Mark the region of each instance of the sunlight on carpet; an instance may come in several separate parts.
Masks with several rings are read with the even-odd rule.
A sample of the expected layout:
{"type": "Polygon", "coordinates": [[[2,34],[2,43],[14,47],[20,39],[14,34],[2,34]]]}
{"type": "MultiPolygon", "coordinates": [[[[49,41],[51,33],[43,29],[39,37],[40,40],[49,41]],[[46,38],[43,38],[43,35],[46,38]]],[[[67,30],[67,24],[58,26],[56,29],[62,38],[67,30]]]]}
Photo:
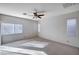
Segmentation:
{"type": "Polygon", "coordinates": [[[24,43],[19,46],[27,46],[32,47],[43,48],[47,46],[48,44],[48,42],[44,42],[38,41],[31,41],[24,43]]]}
{"type": "Polygon", "coordinates": [[[0,46],[0,50],[13,52],[26,54],[35,55],[47,55],[45,52],[41,51],[34,50],[26,49],[19,48],[7,46],[0,46]]]}

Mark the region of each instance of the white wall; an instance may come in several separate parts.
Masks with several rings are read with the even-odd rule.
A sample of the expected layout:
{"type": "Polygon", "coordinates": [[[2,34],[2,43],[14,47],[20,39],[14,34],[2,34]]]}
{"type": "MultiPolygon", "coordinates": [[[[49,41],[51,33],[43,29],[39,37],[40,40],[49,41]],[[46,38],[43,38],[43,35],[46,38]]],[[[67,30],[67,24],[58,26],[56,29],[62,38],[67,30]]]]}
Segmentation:
{"type": "Polygon", "coordinates": [[[4,15],[0,15],[0,22],[3,23],[9,23],[18,24],[22,24],[23,26],[23,33],[22,34],[18,34],[6,35],[1,36],[2,43],[4,44],[5,43],[12,42],[18,40],[25,39],[26,38],[30,38],[36,36],[38,31],[37,29],[38,27],[37,26],[38,22],[36,21],[31,20],[27,19],[24,19],[15,17],[4,15]]]}
{"type": "Polygon", "coordinates": [[[1,44],[1,24],[0,26],[0,46],[1,44]]]}
{"type": "Polygon", "coordinates": [[[40,23],[41,25],[39,26],[41,26],[39,34],[40,37],[54,41],[58,42],[63,43],[77,47],[79,47],[79,11],[75,12],[74,12],[62,15],[53,17],[52,14],[53,13],[48,13],[47,17],[46,17],[43,19],[42,20],[40,23]],[[68,18],[76,18],[77,20],[77,36],[75,38],[69,37],[68,38],[67,31],[67,24],[66,23],[68,18]]]}

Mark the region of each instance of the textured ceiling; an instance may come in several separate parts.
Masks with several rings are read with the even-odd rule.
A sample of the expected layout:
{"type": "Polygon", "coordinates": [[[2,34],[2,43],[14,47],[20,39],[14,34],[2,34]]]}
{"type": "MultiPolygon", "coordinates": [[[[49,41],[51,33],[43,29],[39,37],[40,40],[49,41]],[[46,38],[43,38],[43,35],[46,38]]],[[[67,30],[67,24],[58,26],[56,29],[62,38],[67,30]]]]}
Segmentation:
{"type": "Polygon", "coordinates": [[[25,18],[32,19],[32,17],[23,15],[22,13],[31,13],[34,9],[35,8],[40,11],[46,11],[46,13],[49,13],[53,15],[51,16],[54,16],[59,15],[71,12],[78,11],[79,9],[79,5],[69,6],[71,7],[65,8],[64,8],[62,3],[0,3],[0,13],[3,14],[15,16],[25,18]]]}

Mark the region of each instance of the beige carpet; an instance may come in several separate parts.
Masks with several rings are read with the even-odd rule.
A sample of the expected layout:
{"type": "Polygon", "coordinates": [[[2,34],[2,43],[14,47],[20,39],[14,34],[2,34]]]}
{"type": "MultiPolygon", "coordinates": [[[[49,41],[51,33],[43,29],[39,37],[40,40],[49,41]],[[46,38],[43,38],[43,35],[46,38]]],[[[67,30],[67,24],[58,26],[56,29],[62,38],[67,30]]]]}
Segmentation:
{"type": "MultiPolygon", "coordinates": [[[[45,52],[46,54],[48,54],[48,55],[79,55],[79,49],[71,46],[68,46],[69,45],[61,44],[61,43],[58,43],[53,41],[50,41],[45,39],[41,39],[41,38],[32,38],[32,39],[25,39],[25,40],[17,41],[17,42],[13,42],[13,43],[6,44],[3,46],[18,47],[18,48],[22,48],[22,49],[31,49],[31,50],[42,51],[45,52]],[[27,44],[27,43],[30,43],[30,41],[36,41],[36,42],[39,42],[41,44],[41,42],[47,42],[48,44],[47,45],[46,44],[44,48],[34,47],[35,44],[33,46],[32,45],[29,45],[27,46],[27,45],[22,46],[24,43],[27,44]],[[29,40],[31,40],[29,41],[29,40]],[[40,42],[39,41],[40,41],[40,42]]],[[[37,43],[36,46],[39,44],[37,43]]],[[[31,52],[29,52],[30,54],[31,52]]],[[[33,42],[32,42],[33,43],[33,42]]]]}

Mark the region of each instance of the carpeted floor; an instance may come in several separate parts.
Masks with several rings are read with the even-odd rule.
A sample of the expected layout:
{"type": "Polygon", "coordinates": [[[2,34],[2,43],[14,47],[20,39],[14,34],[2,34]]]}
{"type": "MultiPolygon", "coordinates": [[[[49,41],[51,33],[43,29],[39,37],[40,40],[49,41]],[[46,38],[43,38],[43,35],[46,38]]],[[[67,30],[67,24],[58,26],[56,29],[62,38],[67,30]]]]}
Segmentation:
{"type": "MultiPolygon", "coordinates": [[[[38,55],[38,53],[37,53],[39,51],[45,53],[47,54],[45,55],[79,55],[79,49],[74,47],[63,44],[52,41],[44,39],[39,38],[35,37],[37,38],[27,39],[23,40],[14,42],[13,43],[9,43],[2,46],[16,47],[17,48],[25,49],[28,50],[26,49],[37,51],[37,52],[33,52],[34,53],[38,55]]],[[[17,55],[19,54],[18,52],[17,55]]],[[[29,53],[31,53],[30,51],[29,53]]],[[[5,53],[4,52],[4,54],[5,54],[5,53]]],[[[9,54],[10,56],[10,53],[9,54]]],[[[40,54],[40,53],[39,52],[39,54],[40,54]]],[[[16,54],[15,53],[15,55],[16,55],[16,54]]],[[[27,55],[27,54],[26,53],[26,55],[27,55]]],[[[34,55],[34,54],[33,53],[33,55],[34,55]]]]}

